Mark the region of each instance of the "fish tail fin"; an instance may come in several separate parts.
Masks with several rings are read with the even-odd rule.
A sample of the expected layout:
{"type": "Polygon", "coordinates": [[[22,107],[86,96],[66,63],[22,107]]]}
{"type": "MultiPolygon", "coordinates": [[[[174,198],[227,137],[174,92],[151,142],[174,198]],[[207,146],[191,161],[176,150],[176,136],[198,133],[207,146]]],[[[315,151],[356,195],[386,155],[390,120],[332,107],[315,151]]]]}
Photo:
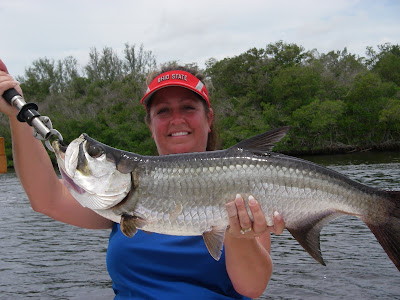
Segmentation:
{"type": "Polygon", "coordinates": [[[390,204],[388,211],[389,215],[386,222],[378,225],[369,223],[366,219],[362,218],[379,242],[389,257],[395,265],[400,272],[400,191],[388,191],[387,193],[390,204]]]}

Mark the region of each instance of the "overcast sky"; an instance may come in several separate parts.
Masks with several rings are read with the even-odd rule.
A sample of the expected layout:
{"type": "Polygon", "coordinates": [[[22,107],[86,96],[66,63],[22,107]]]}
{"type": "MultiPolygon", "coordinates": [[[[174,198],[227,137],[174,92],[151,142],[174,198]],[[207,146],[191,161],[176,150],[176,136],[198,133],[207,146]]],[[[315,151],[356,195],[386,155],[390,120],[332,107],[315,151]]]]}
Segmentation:
{"type": "Polygon", "coordinates": [[[81,67],[87,63],[91,47],[95,47],[100,51],[105,45],[122,54],[125,43],[139,46],[143,44],[145,50],[151,50],[159,63],[175,60],[184,63],[197,62],[201,67],[208,58],[221,59],[238,55],[253,47],[264,48],[268,44],[281,40],[303,46],[307,50],[316,49],[321,53],[342,50],[346,47],[350,53],[364,56],[367,45],[375,47],[384,43],[400,44],[400,0],[337,0],[333,1],[315,0],[275,0],[204,0],[200,1],[184,0],[91,0],[0,0],[1,39],[0,46],[0,57],[7,66],[12,75],[23,75],[25,68],[30,66],[33,60],[45,57],[56,60],[71,56],[77,58],[81,67]]]}

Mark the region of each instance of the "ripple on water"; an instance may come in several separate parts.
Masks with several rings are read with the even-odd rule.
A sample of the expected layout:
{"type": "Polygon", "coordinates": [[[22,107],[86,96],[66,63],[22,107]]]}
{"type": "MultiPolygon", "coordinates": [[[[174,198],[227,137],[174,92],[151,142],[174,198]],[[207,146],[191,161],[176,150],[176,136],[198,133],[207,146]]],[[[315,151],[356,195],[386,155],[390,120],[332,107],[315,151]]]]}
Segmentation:
{"type": "MultiPolygon", "coordinates": [[[[0,299],[112,299],[113,293],[105,262],[106,249],[108,242],[109,230],[86,230],[57,222],[32,211],[27,198],[14,173],[0,174],[0,299]]],[[[272,236],[272,256],[274,263],[274,272],[268,287],[261,299],[400,299],[400,278],[399,273],[365,224],[353,217],[346,217],[334,221],[323,229],[321,237],[321,250],[327,266],[325,267],[315,262],[286,230],[281,236],[272,236]]],[[[400,189],[400,159],[394,158],[398,161],[368,164],[359,162],[351,165],[331,163],[327,166],[366,184],[389,189],[400,189]]]]}

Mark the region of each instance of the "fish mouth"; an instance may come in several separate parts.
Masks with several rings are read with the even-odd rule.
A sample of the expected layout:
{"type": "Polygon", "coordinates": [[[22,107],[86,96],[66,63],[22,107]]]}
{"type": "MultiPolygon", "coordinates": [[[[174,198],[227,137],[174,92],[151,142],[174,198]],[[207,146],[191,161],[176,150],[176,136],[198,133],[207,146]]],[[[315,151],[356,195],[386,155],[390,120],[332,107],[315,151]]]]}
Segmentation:
{"type": "Polygon", "coordinates": [[[68,144],[66,144],[62,141],[57,139],[58,140],[54,140],[51,144],[53,148],[56,152],[65,154],[66,151],[68,147],[68,144]]]}
{"type": "Polygon", "coordinates": [[[65,172],[63,168],[59,168],[61,175],[63,179],[64,184],[69,190],[72,189],[78,193],[79,194],[84,194],[86,191],[76,184],[74,182],[72,178],[65,172]]]}
{"type": "Polygon", "coordinates": [[[54,151],[57,161],[60,170],[65,168],[65,154],[67,147],[67,146],[62,145],[59,140],[56,140],[51,143],[51,144],[54,150],[54,151]]]}
{"type": "Polygon", "coordinates": [[[68,147],[68,145],[59,140],[56,140],[51,143],[58,162],[61,160],[63,163],[64,166],[65,157],[65,154],[68,147]]]}
{"type": "Polygon", "coordinates": [[[59,148],[60,152],[64,153],[64,155],[68,147],[69,146],[60,142],[57,144],[59,144],[59,148]]]}
{"type": "Polygon", "coordinates": [[[68,189],[72,189],[78,193],[81,194],[85,193],[85,190],[78,186],[68,174],[66,170],[65,169],[65,154],[68,147],[69,146],[63,143],[58,140],[57,140],[52,143],[53,148],[54,148],[57,160],[59,166],[59,170],[63,180],[64,184],[68,189]]]}

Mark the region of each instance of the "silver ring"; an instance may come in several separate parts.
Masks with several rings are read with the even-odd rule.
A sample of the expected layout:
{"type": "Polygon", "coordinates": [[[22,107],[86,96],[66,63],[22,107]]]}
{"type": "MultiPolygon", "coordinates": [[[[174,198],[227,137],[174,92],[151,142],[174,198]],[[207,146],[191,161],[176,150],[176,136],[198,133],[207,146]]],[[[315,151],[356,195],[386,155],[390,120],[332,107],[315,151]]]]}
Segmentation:
{"type": "Polygon", "coordinates": [[[246,229],[241,228],[240,232],[242,232],[240,233],[244,235],[244,234],[251,231],[252,229],[252,227],[250,227],[246,229]]]}

